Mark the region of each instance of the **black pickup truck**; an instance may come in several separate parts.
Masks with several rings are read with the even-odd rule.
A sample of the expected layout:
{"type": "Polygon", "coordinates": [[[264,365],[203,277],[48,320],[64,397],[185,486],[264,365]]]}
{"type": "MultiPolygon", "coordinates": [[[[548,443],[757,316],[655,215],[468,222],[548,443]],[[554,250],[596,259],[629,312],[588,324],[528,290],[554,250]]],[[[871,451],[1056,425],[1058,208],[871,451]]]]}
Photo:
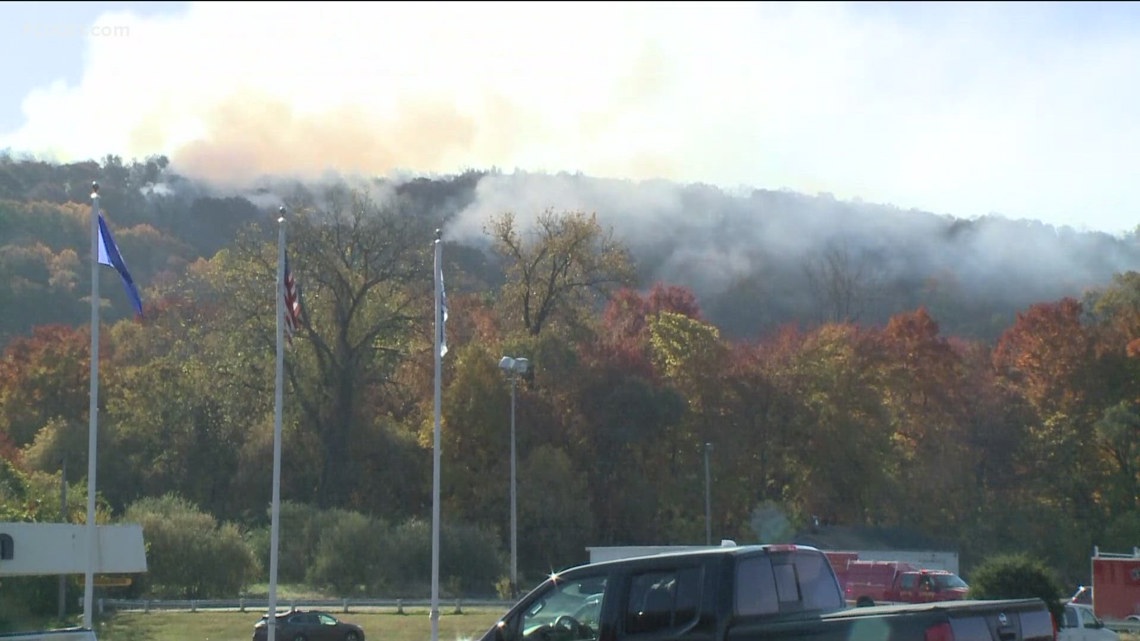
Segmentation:
{"type": "Polygon", "coordinates": [[[722,547],[615,560],[576,567],[552,575],[513,606],[483,637],[481,641],[746,641],[789,639],[812,641],[1056,641],[1053,618],[1044,602],[1038,599],[987,601],[960,601],[853,608],[847,607],[838,581],[825,555],[813,547],[790,545],[751,545],[722,547]]]}

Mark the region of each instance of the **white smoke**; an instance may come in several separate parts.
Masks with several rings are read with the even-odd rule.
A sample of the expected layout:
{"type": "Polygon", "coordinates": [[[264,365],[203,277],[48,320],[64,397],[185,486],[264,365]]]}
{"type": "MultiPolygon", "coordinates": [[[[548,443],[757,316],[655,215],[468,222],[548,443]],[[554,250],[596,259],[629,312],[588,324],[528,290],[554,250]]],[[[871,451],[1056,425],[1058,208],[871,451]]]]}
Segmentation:
{"type": "Polygon", "coordinates": [[[53,154],[59,160],[166,154],[183,174],[238,189],[268,176],[317,177],[328,171],[382,176],[398,170],[450,174],[469,168],[581,173],[601,177],[822,192],[973,218],[996,211],[1010,217],[1039,219],[1116,232],[1131,229],[1140,215],[1140,185],[1132,176],[1140,134],[1132,108],[1140,96],[1140,40],[1135,31],[1070,18],[1071,6],[963,3],[609,3],[391,2],[370,4],[330,3],[193,3],[182,14],[144,18],[125,12],[103,14],[95,23],[120,30],[88,35],[86,66],[80,82],[46,84],[23,99],[26,123],[0,137],[0,148],[53,154]]]}

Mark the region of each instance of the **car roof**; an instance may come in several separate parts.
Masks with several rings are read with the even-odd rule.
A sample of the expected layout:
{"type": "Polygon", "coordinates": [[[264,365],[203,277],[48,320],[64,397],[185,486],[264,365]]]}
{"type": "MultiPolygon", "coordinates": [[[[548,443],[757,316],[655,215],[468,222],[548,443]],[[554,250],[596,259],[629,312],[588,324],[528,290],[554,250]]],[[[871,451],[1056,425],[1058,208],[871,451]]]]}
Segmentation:
{"type": "MultiPolygon", "coordinates": [[[[315,610],[295,608],[287,610],[281,611],[276,614],[277,618],[282,618],[298,614],[323,614],[332,616],[329,612],[322,610],[315,610]]],[[[268,617],[268,613],[262,615],[263,619],[268,617]]]]}

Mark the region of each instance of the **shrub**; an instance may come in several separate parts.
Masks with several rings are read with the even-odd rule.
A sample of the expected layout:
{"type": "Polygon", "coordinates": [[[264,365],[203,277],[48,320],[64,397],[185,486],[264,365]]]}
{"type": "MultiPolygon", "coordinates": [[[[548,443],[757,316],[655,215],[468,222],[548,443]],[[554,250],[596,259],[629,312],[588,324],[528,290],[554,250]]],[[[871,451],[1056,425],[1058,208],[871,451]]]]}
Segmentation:
{"type": "Polygon", "coordinates": [[[200,511],[195,505],[173,494],[160,498],[143,498],[128,508],[124,521],[141,524],[147,552],[148,570],[141,578],[154,596],[172,596],[186,598],[227,597],[241,592],[259,566],[237,527],[232,524],[218,524],[213,517],[200,511]]]}
{"type": "MultiPolygon", "coordinates": [[[[301,583],[306,580],[307,571],[316,558],[320,537],[321,525],[326,516],[317,508],[301,503],[290,501],[282,501],[280,505],[278,555],[278,583],[301,583]]],[[[248,538],[250,545],[263,568],[268,568],[270,564],[272,514],[267,511],[268,524],[252,532],[248,538]]]]}
{"type": "MultiPolygon", "coordinates": [[[[494,536],[474,526],[461,524],[443,524],[440,533],[440,574],[441,586],[452,593],[443,596],[476,595],[495,595],[496,583],[504,568],[503,555],[494,536]]],[[[380,573],[393,585],[402,586],[413,594],[419,594],[430,584],[432,542],[430,522],[418,519],[412,519],[392,528],[387,545],[388,551],[381,560],[380,573]]]]}
{"type": "Polygon", "coordinates": [[[382,524],[359,513],[338,510],[329,513],[328,524],[322,528],[315,558],[306,576],[308,582],[313,585],[332,588],[340,594],[348,595],[381,587],[378,575],[378,569],[381,550],[379,543],[383,541],[386,529],[382,524]]]}
{"type": "Polygon", "coordinates": [[[995,599],[1040,598],[1047,604],[1055,619],[1059,622],[1063,612],[1063,605],[1060,600],[1062,590],[1058,581],[1052,572],[1039,560],[1034,559],[1025,554],[1010,554],[992,557],[984,561],[971,573],[969,599],[995,599]]]}

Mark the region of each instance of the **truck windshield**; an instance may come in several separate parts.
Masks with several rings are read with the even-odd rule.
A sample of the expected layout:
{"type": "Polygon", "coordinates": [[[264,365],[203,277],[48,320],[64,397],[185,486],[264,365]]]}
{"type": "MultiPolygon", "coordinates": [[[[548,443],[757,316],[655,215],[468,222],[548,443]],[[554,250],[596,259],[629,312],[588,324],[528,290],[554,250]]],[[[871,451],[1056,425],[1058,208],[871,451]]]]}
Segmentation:
{"type": "Polygon", "coordinates": [[[529,637],[567,641],[574,639],[597,639],[599,617],[606,584],[605,576],[581,578],[577,580],[556,582],[553,587],[531,604],[522,617],[522,634],[524,638],[529,637]]]}
{"type": "Polygon", "coordinates": [[[933,585],[936,590],[958,589],[956,588],[968,589],[968,586],[961,578],[954,574],[950,574],[942,575],[932,575],[933,585]]]}
{"type": "Polygon", "coordinates": [[[769,553],[742,559],[737,565],[736,588],[736,610],[738,615],[754,615],[809,610],[831,611],[843,608],[845,604],[836,579],[823,554],[800,550],[791,552],[769,553]]]}

